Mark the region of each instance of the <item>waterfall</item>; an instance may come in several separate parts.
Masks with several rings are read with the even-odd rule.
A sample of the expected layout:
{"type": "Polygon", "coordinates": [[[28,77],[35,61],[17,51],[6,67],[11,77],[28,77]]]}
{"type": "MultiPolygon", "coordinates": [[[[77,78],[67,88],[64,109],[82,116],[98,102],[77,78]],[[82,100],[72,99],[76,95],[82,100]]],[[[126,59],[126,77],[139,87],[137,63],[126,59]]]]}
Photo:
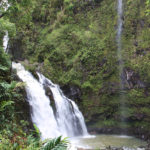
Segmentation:
{"type": "Polygon", "coordinates": [[[76,104],[72,101],[64,96],[58,85],[53,84],[50,80],[46,78],[42,75],[38,73],[40,80],[40,81],[36,80],[32,75],[31,73],[25,70],[23,66],[19,63],[14,63],[13,61],[12,65],[13,69],[17,69],[17,74],[22,81],[26,83],[26,87],[27,99],[31,107],[31,117],[33,122],[39,129],[41,133],[41,137],[42,139],[53,138],[60,136],[60,135],[65,136],[71,137],[73,136],[84,135],[88,134],[87,131],[84,121],[84,119],[76,104]],[[56,116],[50,104],[50,101],[48,97],[45,93],[46,93],[44,88],[46,84],[51,90],[55,101],[56,109],[56,116]]]}
{"type": "MultiPolygon", "coordinates": [[[[117,46],[118,50],[117,51],[119,63],[119,71],[120,83],[120,87],[119,87],[121,91],[124,90],[124,78],[123,74],[124,62],[122,58],[122,42],[121,38],[122,39],[123,23],[123,0],[118,0],[118,10],[117,8],[118,16],[118,21],[117,36],[116,38],[117,42],[117,46]]],[[[126,106],[125,102],[126,98],[124,92],[121,92],[120,99],[120,118],[121,122],[125,124],[127,122],[125,121],[126,115],[126,106]]]]}
{"type": "Polygon", "coordinates": [[[50,105],[50,102],[48,98],[45,94],[44,88],[43,87],[32,75],[32,74],[25,70],[23,66],[19,63],[14,63],[13,61],[12,65],[13,69],[15,69],[17,70],[17,74],[22,81],[26,83],[26,87],[27,99],[31,107],[32,112],[31,113],[31,117],[33,122],[39,129],[40,130],[42,139],[51,138],[57,137],[57,136],[61,135],[56,121],[54,115],[53,111],[50,105]]]}
{"type": "Polygon", "coordinates": [[[122,76],[124,65],[124,63],[122,57],[122,39],[121,41],[122,36],[123,24],[123,0],[118,0],[118,7],[117,11],[118,15],[118,20],[117,35],[116,39],[117,41],[117,51],[119,63],[119,75],[121,80],[120,85],[120,89],[124,89],[124,85],[123,83],[122,76]]]}
{"type": "MultiPolygon", "coordinates": [[[[119,63],[119,73],[120,79],[123,71],[124,63],[122,57],[122,41],[121,41],[123,26],[123,0],[118,0],[118,6],[117,11],[118,15],[118,19],[117,34],[117,38],[116,36],[117,44],[117,52],[119,63]]],[[[124,85],[122,81],[122,79],[120,83],[120,88],[123,89],[124,85]]]]}
{"type": "Polygon", "coordinates": [[[82,135],[86,135],[88,134],[87,131],[84,121],[83,115],[82,114],[79,110],[76,104],[71,100],[66,97],[63,93],[58,85],[54,84],[48,79],[46,78],[42,75],[38,73],[40,79],[40,83],[47,85],[50,89],[52,91],[55,103],[56,109],[56,117],[58,124],[60,128],[61,133],[63,133],[63,135],[71,137],[76,136],[82,135]]]}
{"type": "Polygon", "coordinates": [[[3,11],[7,11],[8,7],[9,9],[10,3],[9,5],[8,0],[3,0],[0,2],[0,6],[5,10],[3,11]]]}
{"type": "MultiPolygon", "coordinates": [[[[5,34],[3,38],[3,48],[6,54],[8,51],[7,51],[9,39],[8,31],[5,31],[5,34]]],[[[10,3],[9,5],[8,0],[2,0],[0,4],[0,8],[1,7],[5,10],[3,11],[8,11],[6,10],[10,7],[10,3]]]]}
{"type": "Polygon", "coordinates": [[[9,39],[8,32],[7,30],[5,33],[5,35],[3,39],[3,48],[6,54],[8,51],[7,51],[9,39]]]}

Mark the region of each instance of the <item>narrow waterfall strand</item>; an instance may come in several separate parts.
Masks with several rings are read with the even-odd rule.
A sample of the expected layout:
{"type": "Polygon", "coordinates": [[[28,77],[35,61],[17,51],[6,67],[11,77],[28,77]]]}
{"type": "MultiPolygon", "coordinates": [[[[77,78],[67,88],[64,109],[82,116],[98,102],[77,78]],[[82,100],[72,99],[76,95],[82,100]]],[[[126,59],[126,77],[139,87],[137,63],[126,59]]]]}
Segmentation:
{"type": "Polygon", "coordinates": [[[3,39],[3,47],[6,54],[7,52],[9,39],[8,31],[6,31],[3,39]]]}

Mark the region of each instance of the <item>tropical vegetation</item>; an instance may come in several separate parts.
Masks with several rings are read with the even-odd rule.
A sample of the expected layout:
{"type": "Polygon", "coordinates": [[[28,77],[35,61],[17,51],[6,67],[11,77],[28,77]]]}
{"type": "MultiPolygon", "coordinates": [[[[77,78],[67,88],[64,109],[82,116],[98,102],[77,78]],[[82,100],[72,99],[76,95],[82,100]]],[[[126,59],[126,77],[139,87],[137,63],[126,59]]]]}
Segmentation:
{"type": "MultiPolygon", "coordinates": [[[[140,136],[144,134],[146,139],[150,138],[150,112],[149,108],[150,104],[150,44],[150,0],[128,0],[124,1],[124,7],[122,44],[123,58],[124,64],[123,75],[125,89],[119,90],[120,79],[118,65],[116,37],[117,15],[116,8],[117,4],[117,0],[50,0],[8,0],[10,7],[5,11],[5,3],[1,3],[0,12],[0,149],[29,149],[39,149],[44,145],[37,136],[34,128],[30,122],[28,109],[28,105],[25,100],[25,93],[24,88],[25,84],[18,80],[16,73],[12,71],[11,64],[12,60],[16,61],[20,61],[34,74],[37,68],[47,77],[60,85],[63,89],[72,87],[81,93],[74,99],[78,104],[85,117],[89,129],[100,128],[119,128],[127,129],[135,134],[140,136]],[[120,122],[120,98],[123,93],[124,97],[124,102],[127,107],[123,108],[126,113],[123,119],[128,123],[125,125],[120,122]],[[8,30],[9,38],[9,54],[5,54],[3,48],[3,37],[8,30]],[[131,74],[130,78],[126,77],[131,74]]],[[[45,146],[45,150],[55,145],[61,146],[63,142],[59,138],[53,140],[45,146]]]]}

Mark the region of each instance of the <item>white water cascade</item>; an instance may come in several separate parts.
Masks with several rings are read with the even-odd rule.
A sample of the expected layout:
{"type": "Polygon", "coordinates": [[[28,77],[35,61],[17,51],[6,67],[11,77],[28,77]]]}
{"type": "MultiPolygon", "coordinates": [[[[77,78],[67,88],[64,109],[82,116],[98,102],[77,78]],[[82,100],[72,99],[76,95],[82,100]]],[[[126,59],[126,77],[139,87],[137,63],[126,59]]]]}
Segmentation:
{"type": "Polygon", "coordinates": [[[66,97],[63,93],[58,85],[54,84],[48,79],[46,78],[42,75],[38,73],[40,79],[40,83],[49,87],[53,94],[54,99],[56,108],[56,119],[58,123],[59,128],[62,134],[65,136],[71,137],[83,135],[88,135],[88,134],[85,123],[84,122],[84,118],[82,114],[79,110],[76,104],[71,100],[66,97]]]}
{"type": "MultiPolygon", "coordinates": [[[[122,39],[123,23],[123,0],[118,0],[118,10],[117,8],[118,16],[118,23],[117,34],[117,38],[116,36],[118,50],[117,51],[119,63],[119,71],[120,83],[120,87],[119,87],[121,92],[120,99],[120,119],[122,123],[126,124],[125,118],[127,113],[126,110],[126,105],[125,103],[126,97],[123,90],[124,90],[124,78],[123,74],[124,64],[123,58],[122,47],[122,39]]],[[[126,132],[125,129],[124,132],[126,132]]]]}
{"type": "Polygon", "coordinates": [[[7,52],[9,39],[8,31],[5,31],[5,34],[3,38],[3,48],[6,54],[8,52],[8,50],[7,52]]]}
{"type": "Polygon", "coordinates": [[[40,130],[42,139],[51,138],[53,138],[61,135],[56,121],[54,116],[52,108],[51,108],[49,99],[45,94],[44,88],[43,87],[32,75],[32,74],[25,70],[23,66],[19,63],[14,63],[13,61],[12,65],[13,69],[15,69],[17,70],[17,74],[22,81],[26,83],[26,85],[27,99],[31,107],[32,113],[31,111],[31,116],[33,123],[37,124],[36,125],[39,129],[40,130]]]}
{"type": "Polygon", "coordinates": [[[32,112],[31,113],[31,117],[33,122],[39,129],[41,133],[41,137],[42,139],[53,138],[57,137],[61,135],[70,137],[82,135],[88,135],[87,130],[84,121],[84,119],[76,104],[72,101],[64,96],[58,85],[53,84],[53,83],[42,75],[38,73],[40,80],[40,82],[33,77],[31,73],[25,70],[23,66],[19,63],[14,63],[13,61],[12,65],[13,69],[17,69],[17,74],[22,81],[26,83],[26,85],[27,99],[31,107],[32,112]],[[51,107],[49,98],[46,96],[44,88],[45,85],[49,85],[48,86],[51,90],[55,101],[56,109],[56,118],[55,116],[52,107],[51,107]]]}
{"type": "Polygon", "coordinates": [[[118,23],[117,34],[117,38],[118,48],[121,49],[121,39],[123,24],[123,0],[118,0],[118,6],[117,10],[118,16],[118,23]]]}
{"type": "Polygon", "coordinates": [[[5,10],[3,11],[7,11],[8,7],[9,9],[10,3],[9,5],[8,0],[3,0],[0,2],[0,6],[5,10]]]}
{"type": "MultiPolygon", "coordinates": [[[[117,51],[119,63],[119,76],[121,77],[123,71],[124,63],[122,57],[122,39],[121,41],[122,36],[123,24],[123,0],[118,0],[118,6],[117,10],[118,18],[117,35],[116,39],[117,43],[117,51]]],[[[123,89],[123,84],[121,80],[120,84],[120,88],[123,89]]]]}
{"type": "MultiPolygon", "coordinates": [[[[7,49],[8,51],[8,46],[9,38],[8,31],[5,31],[5,34],[3,38],[3,48],[6,54],[8,52],[7,49]]],[[[2,0],[0,4],[0,6],[5,10],[3,11],[7,11],[8,7],[9,9],[10,3],[9,5],[8,0],[2,0]]]]}

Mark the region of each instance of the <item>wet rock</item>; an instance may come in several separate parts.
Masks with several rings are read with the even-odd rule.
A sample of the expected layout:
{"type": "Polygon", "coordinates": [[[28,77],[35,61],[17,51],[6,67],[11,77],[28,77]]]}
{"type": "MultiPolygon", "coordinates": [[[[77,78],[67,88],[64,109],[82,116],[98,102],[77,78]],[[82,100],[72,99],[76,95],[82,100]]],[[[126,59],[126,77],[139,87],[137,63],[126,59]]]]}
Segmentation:
{"type": "MultiPolygon", "coordinates": [[[[100,150],[124,150],[121,146],[120,148],[114,147],[109,146],[100,150]]],[[[86,148],[88,149],[84,148],[77,148],[77,150],[93,150],[95,149],[90,149],[86,148]]]]}
{"type": "MultiPolygon", "coordinates": [[[[34,130],[34,129],[31,117],[32,110],[30,106],[28,101],[27,100],[27,96],[24,83],[22,83],[20,82],[20,85],[19,85],[14,89],[16,93],[17,93],[21,96],[17,97],[16,96],[15,103],[15,111],[18,112],[19,112],[17,116],[18,120],[19,123],[20,120],[24,120],[28,122],[29,124],[28,123],[25,127],[24,125],[24,132],[26,132],[26,133],[30,131],[30,129],[34,130]]],[[[18,80],[20,81],[20,79],[18,80]]]]}
{"type": "Polygon", "coordinates": [[[109,146],[110,147],[108,147],[104,150],[124,150],[122,147],[118,148],[109,146]]]}
{"type": "Polygon", "coordinates": [[[144,27],[145,23],[143,19],[142,18],[139,22],[142,29],[144,27]]]}
{"type": "Polygon", "coordinates": [[[22,37],[25,35],[21,34],[17,36],[19,37],[18,38],[14,40],[11,39],[10,49],[9,50],[9,54],[13,55],[12,56],[12,59],[16,61],[16,60],[23,61],[24,59],[24,53],[23,48],[22,37]]]}
{"type": "Polygon", "coordinates": [[[118,135],[122,133],[123,135],[124,133],[126,134],[128,133],[124,130],[126,129],[111,127],[97,128],[95,128],[91,127],[93,128],[88,127],[88,130],[90,134],[118,134],[118,135]]]}
{"type": "Polygon", "coordinates": [[[94,149],[89,149],[81,148],[77,148],[77,150],[92,150],[94,149]]]}
{"type": "Polygon", "coordinates": [[[119,88],[119,83],[117,82],[105,82],[103,86],[99,91],[99,95],[103,94],[104,93],[108,93],[106,94],[112,95],[118,92],[119,88]]]}
{"type": "Polygon", "coordinates": [[[54,101],[54,98],[52,92],[48,86],[44,85],[45,92],[47,96],[48,96],[50,100],[54,101]]]}
{"type": "Polygon", "coordinates": [[[45,94],[49,97],[51,108],[52,106],[55,116],[56,114],[56,109],[55,102],[52,91],[50,90],[52,89],[50,89],[48,84],[50,83],[46,82],[46,79],[45,82],[43,86],[44,86],[45,94]]]}
{"type": "MultiPolygon", "coordinates": [[[[136,87],[137,88],[145,88],[146,86],[144,82],[140,80],[140,78],[138,74],[139,73],[134,72],[133,70],[129,68],[125,68],[124,71],[124,75],[125,79],[128,84],[128,88],[131,89],[136,87]]],[[[125,85],[125,80],[124,83],[125,85]]]]}
{"type": "Polygon", "coordinates": [[[141,50],[136,50],[136,54],[137,56],[141,56],[141,57],[147,54],[147,51],[143,49],[139,49],[141,50]]]}
{"type": "Polygon", "coordinates": [[[81,99],[80,100],[81,96],[81,92],[79,88],[75,86],[65,85],[66,86],[62,86],[61,88],[65,95],[69,98],[73,100],[77,100],[80,101],[81,99]]]}

